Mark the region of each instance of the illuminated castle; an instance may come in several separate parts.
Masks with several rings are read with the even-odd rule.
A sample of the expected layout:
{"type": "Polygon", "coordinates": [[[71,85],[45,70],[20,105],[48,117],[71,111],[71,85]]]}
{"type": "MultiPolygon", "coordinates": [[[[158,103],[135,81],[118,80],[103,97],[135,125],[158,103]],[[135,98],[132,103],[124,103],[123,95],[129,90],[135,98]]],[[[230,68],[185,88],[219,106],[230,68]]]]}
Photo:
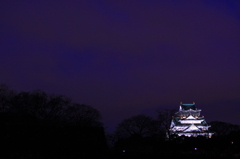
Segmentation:
{"type": "Polygon", "coordinates": [[[170,127],[170,135],[186,136],[191,137],[196,137],[200,135],[201,136],[205,136],[209,138],[214,134],[207,129],[211,126],[208,126],[203,116],[201,118],[200,116],[200,112],[201,110],[196,108],[194,102],[191,104],[183,104],[181,101],[179,111],[175,113],[175,114],[172,118],[171,124],[170,127]]]}

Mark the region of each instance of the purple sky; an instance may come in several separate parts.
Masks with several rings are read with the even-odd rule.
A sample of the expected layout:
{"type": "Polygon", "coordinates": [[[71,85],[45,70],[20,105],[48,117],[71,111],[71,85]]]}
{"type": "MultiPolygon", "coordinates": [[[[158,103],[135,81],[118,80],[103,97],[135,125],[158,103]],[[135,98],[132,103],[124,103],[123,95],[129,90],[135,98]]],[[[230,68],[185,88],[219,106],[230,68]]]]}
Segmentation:
{"type": "Polygon", "coordinates": [[[0,10],[0,83],[7,84],[13,89],[19,91],[31,91],[39,88],[49,93],[66,95],[76,102],[89,105],[99,110],[103,117],[103,121],[108,131],[112,131],[118,122],[126,118],[142,113],[156,117],[155,110],[163,108],[178,108],[180,102],[187,103],[195,102],[197,108],[202,109],[202,113],[206,118],[207,122],[217,120],[240,125],[240,0],[191,0],[182,2],[178,0],[68,0],[41,0],[37,1],[27,0],[9,0],[1,3],[0,10]]]}

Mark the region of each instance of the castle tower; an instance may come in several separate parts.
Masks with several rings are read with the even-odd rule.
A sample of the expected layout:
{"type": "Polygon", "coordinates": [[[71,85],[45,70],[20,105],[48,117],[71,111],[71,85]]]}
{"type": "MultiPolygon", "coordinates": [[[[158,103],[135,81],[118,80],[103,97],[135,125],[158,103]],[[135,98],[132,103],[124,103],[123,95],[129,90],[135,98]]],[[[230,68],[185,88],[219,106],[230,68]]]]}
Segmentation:
{"type": "Polygon", "coordinates": [[[213,135],[213,132],[211,132],[207,129],[210,127],[207,123],[203,116],[200,116],[200,114],[201,110],[196,108],[194,102],[191,104],[184,104],[181,102],[180,104],[179,111],[175,113],[175,114],[172,118],[171,124],[170,127],[170,135],[186,136],[190,137],[205,136],[209,138],[213,135]]]}

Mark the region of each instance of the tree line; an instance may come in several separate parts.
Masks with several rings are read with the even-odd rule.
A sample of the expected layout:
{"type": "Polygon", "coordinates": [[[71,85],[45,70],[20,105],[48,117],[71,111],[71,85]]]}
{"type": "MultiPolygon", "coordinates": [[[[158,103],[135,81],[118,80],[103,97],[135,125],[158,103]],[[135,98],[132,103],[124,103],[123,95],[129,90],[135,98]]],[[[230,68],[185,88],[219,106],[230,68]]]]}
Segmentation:
{"type": "Polygon", "coordinates": [[[7,85],[3,84],[0,87],[0,139],[2,147],[0,150],[0,158],[75,158],[102,155],[107,149],[106,139],[100,112],[96,109],[88,105],[72,102],[71,99],[63,95],[48,94],[40,90],[36,90],[29,92],[18,92],[9,88],[7,85]]]}
{"type": "Polygon", "coordinates": [[[240,158],[240,126],[229,123],[219,121],[215,121],[209,122],[211,132],[215,132],[212,138],[207,138],[203,136],[193,137],[189,137],[173,135],[166,139],[172,116],[176,111],[166,109],[162,111],[158,111],[158,115],[156,119],[150,117],[142,114],[138,115],[125,119],[117,125],[115,132],[107,136],[110,144],[113,148],[114,153],[119,155],[131,157],[142,157],[153,158],[160,157],[164,158],[175,157],[179,158],[183,157],[206,158],[240,158]]]}
{"type": "Polygon", "coordinates": [[[0,158],[85,158],[90,157],[111,158],[113,157],[118,158],[143,155],[164,156],[195,155],[199,155],[200,151],[196,151],[192,146],[196,146],[200,150],[203,156],[213,152],[213,156],[219,157],[223,151],[230,151],[229,148],[234,149],[234,153],[238,151],[240,131],[240,126],[229,123],[217,121],[210,122],[211,128],[209,129],[215,133],[212,139],[207,139],[200,137],[196,138],[178,137],[173,137],[166,139],[171,121],[172,117],[178,110],[172,109],[167,109],[157,110],[157,114],[156,118],[151,117],[143,114],[138,114],[123,120],[117,125],[115,131],[110,134],[105,134],[104,126],[101,120],[101,115],[98,110],[88,105],[76,103],[69,98],[63,95],[48,94],[40,90],[36,90],[29,92],[18,92],[9,88],[7,85],[3,84],[0,87],[0,138],[1,144],[5,146],[0,151],[0,158]]]}
{"type": "MultiPolygon", "coordinates": [[[[6,85],[2,84],[0,87],[0,112],[3,117],[3,114],[15,114],[16,117],[31,117],[34,119],[27,122],[32,122],[33,120],[37,120],[42,123],[51,124],[65,124],[76,125],[82,127],[91,127],[98,126],[100,127],[104,125],[100,120],[102,119],[100,112],[96,109],[90,106],[82,104],[75,103],[71,101],[71,99],[63,95],[57,95],[53,94],[49,95],[44,92],[40,90],[35,90],[31,92],[23,92],[17,93],[16,91],[12,90],[6,85]]],[[[20,123],[20,120],[15,121],[20,123]]]]}

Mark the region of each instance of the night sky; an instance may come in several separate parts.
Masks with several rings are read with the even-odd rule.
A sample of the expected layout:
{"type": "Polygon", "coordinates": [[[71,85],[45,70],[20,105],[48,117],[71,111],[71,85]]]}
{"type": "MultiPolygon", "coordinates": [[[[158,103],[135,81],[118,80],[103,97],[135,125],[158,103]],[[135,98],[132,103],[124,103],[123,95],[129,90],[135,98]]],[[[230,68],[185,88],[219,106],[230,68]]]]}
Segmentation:
{"type": "Polygon", "coordinates": [[[196,108],[201,108],[207,122],[218,120],[240,125],[240,0],[190,0],[186,1],[174,0],[66,0],[7,0],[0,3],[0,83],[9,85],[13,89],[19,91],[29,91],[40,89],[50,94],[59,94],[68,96],[75,102],[89,105],[99,110],[103,117],[103,122],[108,131],[113,131],[115,126],[121,121],[126,118],[143,113],[156,118],[156,109],[179,109],[179,102],[188,103],[196,102],[196,108]]]}

